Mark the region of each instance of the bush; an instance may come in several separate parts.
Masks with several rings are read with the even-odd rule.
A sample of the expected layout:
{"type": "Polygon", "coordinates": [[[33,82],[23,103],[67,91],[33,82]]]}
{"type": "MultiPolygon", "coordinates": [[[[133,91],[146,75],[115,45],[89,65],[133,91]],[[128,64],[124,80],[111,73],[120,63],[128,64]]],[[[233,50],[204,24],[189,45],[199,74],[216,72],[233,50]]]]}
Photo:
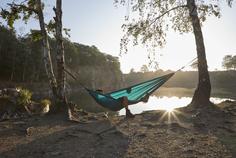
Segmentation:
{"type": "Polygon", "coordinates": [[[41,99],[41,104],[44,108],[45,107],[48,105],[50,106],[51,105],[51,101],[47,99],[43,99],[42,101],[41,99]]]}
{"type": "Polygon", "coordinates": [[[19,94],[19,96],[17,98],[17,104],[20,105],[24,106],[28,105],[31,101],[32,94],[29,90],[25,89],[20,89],[19,94]]]}

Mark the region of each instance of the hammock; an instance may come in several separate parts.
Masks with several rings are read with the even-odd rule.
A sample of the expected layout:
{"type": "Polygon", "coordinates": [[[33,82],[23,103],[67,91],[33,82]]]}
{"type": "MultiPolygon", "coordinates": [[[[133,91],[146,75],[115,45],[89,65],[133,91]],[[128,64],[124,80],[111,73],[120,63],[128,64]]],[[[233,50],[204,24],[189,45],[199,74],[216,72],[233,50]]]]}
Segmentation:
{"type": "Polygon", "coordinates": [[[128,105],[135,104],[141,101],[145,100],[145,98],[149,96],[156,90],[160,87],[170,78],[175,74],[173,73],[169,73],[169,74],[152,79],[135,85],[125,88],[119,90],[104,94],[100,92],[85,88],[98,104],[99,104],[105,108],[106,108],[113,111],[118,111],[125,107],[121,104],[121,98],[125,96],[128,98],[128,105]]]}
{"type": "MultiPolygon", "coordinates": [[[[126,96],[128,99],[128,105],[135,104],[141,101],[142,101],[146,102],[148,97],[156,90],[160,87],[177,72],[183,69],[188,65],[193,62],[197,60],[197,56],[189,62],[184,66],[179,69],[173,73],[169,73],[169,74],[158,77],[141,83],[125,88],[119,90],[104,94],[100,92],[89,89],[84,86],[80,83],[79,84],[88,91],[90,95],[94,98],[96,102],[105,108],[106,108],[113,111],[118,111],[125,107],[121,103],[121,101],[122,97],[126,96]]],[[[66,69],[64,69],[65,72],[70,75],[73,79],[77,80],[77,78],[70,72],[66,69]]]]}

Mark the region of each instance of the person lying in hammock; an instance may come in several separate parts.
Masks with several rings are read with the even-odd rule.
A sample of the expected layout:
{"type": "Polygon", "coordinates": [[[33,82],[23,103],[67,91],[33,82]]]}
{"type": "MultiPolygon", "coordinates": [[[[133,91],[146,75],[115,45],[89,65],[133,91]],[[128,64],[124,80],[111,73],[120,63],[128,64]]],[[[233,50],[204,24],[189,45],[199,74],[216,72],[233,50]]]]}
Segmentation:
{"type": "MultiPolygon", "coordinates": [[[[123,105],[126,111],[126,118],[133,118],[136,116],[132,114],[128,108],[128,98],[125,96],[122,97],[118,98],[118,99],[121,103],[121,105],[123,105]]],[[[100,93],[104,93],[102,89],[97,89],[96,91],[100,93]]]]}

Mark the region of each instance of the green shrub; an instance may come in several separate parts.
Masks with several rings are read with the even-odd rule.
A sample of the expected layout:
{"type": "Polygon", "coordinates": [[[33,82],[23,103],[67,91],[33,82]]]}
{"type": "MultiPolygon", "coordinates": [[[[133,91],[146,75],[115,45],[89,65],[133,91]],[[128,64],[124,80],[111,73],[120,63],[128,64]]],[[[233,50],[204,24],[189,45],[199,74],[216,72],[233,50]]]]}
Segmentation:
{"type": "Polygon", "coordinates": [[[48,105],[50,106],[51,105],[51,101],[47,99],[43,99],[42,101],[41,99],[41,104],[44,108],[45,107],[48,105]]]}
{"type": "Polygon", "coordinates": [[[25,89],[20,89],[19,94],[19,96],[17,98],[17,104],[20,105],[25,106],[30,103],[32,95],[32,94],[29,90],[25,89]]]}

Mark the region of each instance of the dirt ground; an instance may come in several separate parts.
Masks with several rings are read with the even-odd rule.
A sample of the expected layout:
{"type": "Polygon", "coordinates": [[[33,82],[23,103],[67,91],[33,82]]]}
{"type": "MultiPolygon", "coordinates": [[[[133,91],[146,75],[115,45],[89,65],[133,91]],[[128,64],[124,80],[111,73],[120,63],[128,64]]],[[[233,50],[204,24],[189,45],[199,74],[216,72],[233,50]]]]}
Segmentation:
{"type": "Polygon", "coordinates": [[[226,102],[217,106],[221,107],[213,110],[192,111],[185,108],[177,110],[171,113],[160,111],[151,111],[136,115],[134,119],[124,119],[124,117],[111,117],[108,119],[101,114],[83,116],[83,122],[81,123],[62,120],[58,115],[43,116],[45,117],[37,116],[28,118],[0,121],[0,158],[49,158],[53,157],[62,158],[113,158],[122,157],[129,158],[133,157],[140,158],[171,158],[175,157],[188,158],[195,157],[199,158],[203,157],[212,158],[225,158],[236,157],[236,102],[226,102]]]}

